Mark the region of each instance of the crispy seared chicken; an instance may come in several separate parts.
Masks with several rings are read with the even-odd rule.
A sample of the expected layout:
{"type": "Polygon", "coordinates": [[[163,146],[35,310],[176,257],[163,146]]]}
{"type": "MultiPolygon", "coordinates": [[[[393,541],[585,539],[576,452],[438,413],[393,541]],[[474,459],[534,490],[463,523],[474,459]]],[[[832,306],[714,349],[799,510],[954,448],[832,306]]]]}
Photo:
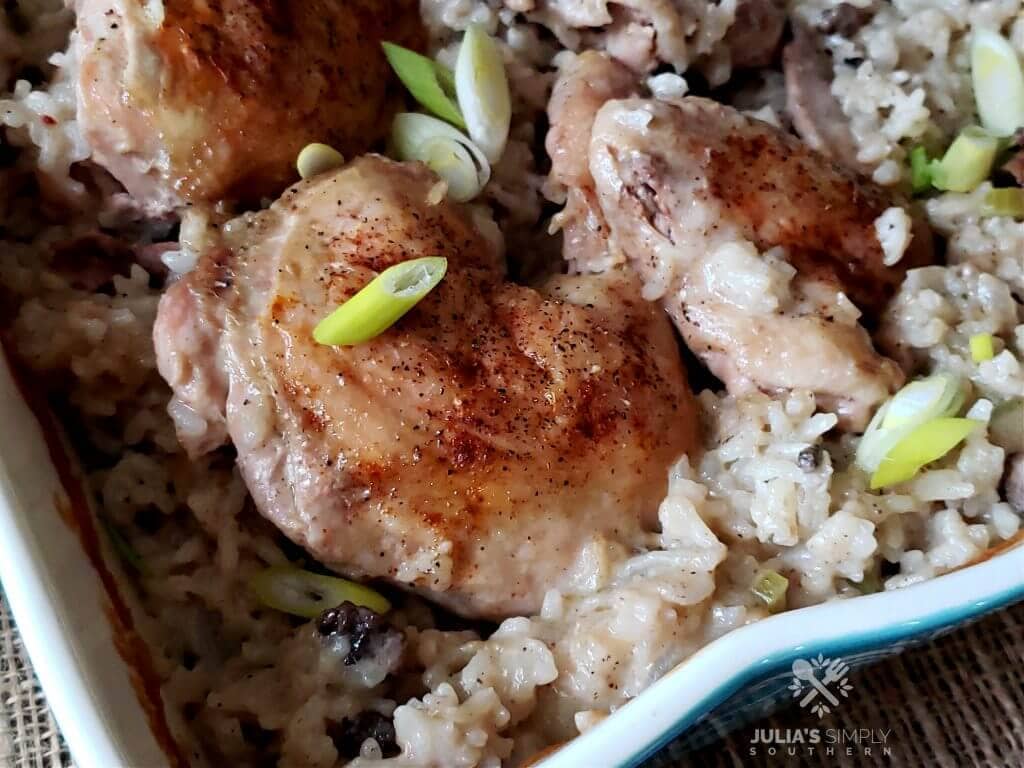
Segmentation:
{"type": "Polygon", "coordinates": [[[875,219],[898,202],[877,186],[836,165],[781,130],[712,101],[693,97],[668,102],[634,97],[614,99],[597,107],[590,81],[620,66],[599,54],[586,54],[564,73],[552,97],[550,146],[555,180],[585,187],[568,198],[585,203],[563,213],[568,261],[578,271],[598,271],[619,260],[628,259],[644,280],[644,297],[662,301],[689,346],[735,395],[754,390],[812,389],[823,406],[836,410],[847,427],[861,427],[874,406],[901,384],[904,375],[896,364],[877,353],[859,320],[862,312],[873,318],[891,297],[907,268],[929,262],[932,236],[918,221],[909,248],[898,265],[886,266],[875,219]],[[592,126],[587,155],[589,178],[564,156],[581,147],[588,114],[592,126]]]}
{"type": "Polygon", "coordinates": [[[420,164],[405,165],[366,155],[340,171],[298,183],[268,210],[237,219],[225,226],[221,244],[203,255],[196,270],[171,287],[162,299],[154,333],[160,371],[175,391],[170,408],[180,439],[193,456],[233,440],[242,473],[260,512],[324,563],[356,577],[382,577],[425,594],[467,616],[496,617],[536,613],[546,590],[566,583],[576,562],[596,538],[629,549],[654,527],[670,464],[696,444],[696,417],[670,324],[657,307],[640,299],[638,280],[626,269],[595,276],[556,277],[539,291],[504,281],[500,250],[473,225],[468,210],[436,199],[436,178],[420,164]],[[311,332],[318,321],[389,265],[423,256],[446,256],[449,266],[444,281],[395,326],[366,344],[345,348],[316,345],[311,332]]]}
{"type": "Polygon", "coordinates": [[[149,213],[156,214],[183,205],[238,199],[252,203],[278,194],[295,178],[294,160],[301,147],[313,140],[329,143],[348,156],[363,152],[386,133],[398,94],[379,44],[384,39],[419,48],[423,37],[416,0],[310,0],[306,2],[227,0],[76,0],[78,22],[72,49],[78,62],[78,121],[93,150],[93,159],[106,168],[149,213]]]}

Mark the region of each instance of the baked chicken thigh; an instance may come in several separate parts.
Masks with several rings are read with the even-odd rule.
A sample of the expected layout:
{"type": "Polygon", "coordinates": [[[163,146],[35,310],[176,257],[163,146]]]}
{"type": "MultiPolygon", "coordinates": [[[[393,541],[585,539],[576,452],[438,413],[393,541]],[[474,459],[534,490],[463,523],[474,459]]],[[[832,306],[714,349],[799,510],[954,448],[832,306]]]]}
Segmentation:
{"type": "Polygon", "coordinates": [[[876,318],[909,268],[929,263],[933,246],[928,228],[911,217],[890,193],[825,158],[781,130],[718,103],[693,96],[671,100],[621,96],[623,68],[602,54],[588,53],[566,69],[552,96],[550,146],[553,179],[569,187],[561,223],[566,232],[566,258],[576,272],[599,271],[626,260],[644,280],[644,297],[662,302],[690,348],[733,393],[809,389],[850,428],[863,427],[873,408],[903,383],[901,368],[877,352],[859,318],[876,318]],[[904,225],[903,249],[893,257],[883,248],[880,219],[888,210],[895,228],[904,225]],[[595,79],[613,83],[618,96],[598,105],[598,92],[588,84],[595,79]]]}
{"type": "Polygon", "coordinates": [[[170,410],[182,442],[194,456],[232,440],[241,472],[261,513],[322,562],[354,577],[383,577],[421,592],[466,616],[530,615],[538,610],[546,589],[568,584],[584,561],[605,546],[631,549],[655,526],[671,463],[696,446],[696,415],[670,324],[658,307],[640,299],[638,280],[625,269],[596,276],[556,277],[538,290],[505,282],[499,249],[475,226],[469,209],[436,199],[437,178],[424,167],[367,156],[334,173],[298,183],[268,210],[237,219],[225,226],[221,243],[203,255],[198,266],[163,295],[154,332],[160,372],[175,390],[170,410]],[[318,346],[311,333],[318,321],[384,269],[396,263],[424,256],[446,256],[449,270],[442,283],[391,329],[360,346],[318,346]]]}
{"type": "Polygon", "coordinates": [[[115,176],[146,212],[155,215],[185,204],[215,203],[225,198],[253,202],[279,194],[295,178],[294,160],[301,147],[312,141],[327,142],[348,156],[361,153],[386,134],[400,93],[379,45],[384,39],[419,48],[425,38],[415,0],[326,0],[250,2],[246,0],[76,0],[77,26],[71,48],[78,65],[78,121],[93,150],[93,159],[115,176]]]}

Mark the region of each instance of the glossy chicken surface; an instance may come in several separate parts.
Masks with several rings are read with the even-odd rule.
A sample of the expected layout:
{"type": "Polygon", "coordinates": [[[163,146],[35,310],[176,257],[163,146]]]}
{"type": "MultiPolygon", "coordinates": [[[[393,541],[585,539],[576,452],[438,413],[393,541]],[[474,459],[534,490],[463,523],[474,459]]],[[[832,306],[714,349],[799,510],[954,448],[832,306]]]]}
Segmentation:
{"type": "Polygon", "coordinates": [[[388,578],[469,616],[498,617],[536,612],[546,589],[566,584],[576,563],[596,540],[630,549],[655,525],[671,462],[696,446],[696,415],[670,325],[659,308],[639,298],[639,282],[625,269],[587,277],[557,277],[538,290],[505,282],[499,248],[473,224],[468,210],[437,199],[436,178],[423,167],[367,156],[336,172],[295,185],[267,211],[239,218],[225,226],[221,245],[204,254],[196,270],[171,287],[162,299],[154,334],[160,370],[175,391],[170,410],[183,443],[194,456],[232,440],[240,469],[260,511],[321,561],[352,576],[388,578]],[[421,256],[447,256],[448,272],[441,284],[390,330],[363,345],[342,348],[316,345],[311,336],[314,325],[386,266],[421,256]]]}
{"type": "Polygon", "coordinates": [[[72,49],[78,62],[78,121],[93,150],[93,158],[115,176],[147,212],[159,213],[181,205],[239,199],[250,203],[275,196],[297,177],[293,164],[300,149],[310,141],[328,142],[348,157],[363,152],[386,134],[400,93],[379,45],[384,39],[419,48],[424,38],[416,0],[256,0],[147,0],[76,0],[78,22],[72,49]]]}
{"type": "MultiPolygon", "coordinates": [[[[581,100],[572,131],[581,132],[579,114],[593,114],[587,158],[599,215],[562,222],[568,232],[588,229],[591,236],[604,233],[603,253],[581,253],[572,245],[589,242],[581,234],[567,239],[567,257],[578,269],[594,271],[625,257],[643,278],[645,297],[662,301],[690,348],[734,394],[805,388],[816,392],[823,406],[837,411],[847,426],[862,427],[873,406],[901,384],[903,375],[896,364],[877,353],[857,318],[875,316],[891,297],[907,268],[927,263],[931,257],[931,233],[919,224],[901,262],[888,267],[874,227],[877,217],[897,202],[880,188],[833,163],[782,131],[717,103],[694,97],[668,102],[642,98],[612,99],[595,112],[587,91],[576,88],[581,100]]],[[[583,77],[578,69],[564,73],[551,108],[553,137],[561,132],[560,115],[574,113],[563,103],[583,77]]],[[[596,54],[589,64],[600,71],[614,65],[596,54]]],[[[601,237],[591,237],[590,246],[597,247],[601,237]]]]}

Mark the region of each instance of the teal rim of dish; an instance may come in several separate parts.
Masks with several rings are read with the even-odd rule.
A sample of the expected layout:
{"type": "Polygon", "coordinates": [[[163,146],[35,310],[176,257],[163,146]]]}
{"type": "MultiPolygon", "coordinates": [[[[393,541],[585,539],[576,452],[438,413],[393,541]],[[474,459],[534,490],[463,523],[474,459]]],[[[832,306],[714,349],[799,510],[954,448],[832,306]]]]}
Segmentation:
{"type": "Polygon", "coordinates": [[[723,705],[746,690],[789,668],[796,659],[823,655],[830,658],[860,656],[861,660],[854,659],[851,665],[856,667],[882,659],[914,645],[922,644],[992,612],[1024,599],[1024,583],[1001,593],[960,606],[943,609],[922,618],[898,623],[879,629],[807,645],[799,645],[769,655],[736,673],[703,698],[685,714],[661,732],[657,738],[639,748],[632,756],[618,764],[617,768],[636,768],[695,726],[701,726],[723,705]]]}

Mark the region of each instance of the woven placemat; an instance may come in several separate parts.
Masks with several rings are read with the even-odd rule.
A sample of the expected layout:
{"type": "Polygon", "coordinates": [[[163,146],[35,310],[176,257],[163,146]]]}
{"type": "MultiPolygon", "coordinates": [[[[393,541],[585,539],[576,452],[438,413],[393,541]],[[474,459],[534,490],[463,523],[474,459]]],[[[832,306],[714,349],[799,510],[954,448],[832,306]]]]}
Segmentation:
{"type": "Polygon", "coordinates": [[[60,768],[71,765],[70,756],[48,707],[2,592],[0,590],[0,767],[5,768],[60,768]]]}
{"type": "MultiPolygon", "coordinates": [[[[942,768],[969,766],[1024,766],[1024,604],[996,614],[972,626],[949,635],[931,645],[852,673],[850,681],[855,688],[835,713],[821,720],[806,710],[795,707],[731,735],[724,741],[687,756],[672,744],[651,761],[649,768],[724,766],[896,766],[942,768]],[[795,754],[787,754],[783,746],[771,757],[764,746],[752,744],[756,731],[778,731],[781,735],[808,728],[858,733],[859,744],[827,754],[820,744],[810,755],[805,744],[794,748],[795,754]]],[[[62,768],[72,763],[48,708],[4,599],[0,591],[0,767],[5,768],[62,768]]]]}

